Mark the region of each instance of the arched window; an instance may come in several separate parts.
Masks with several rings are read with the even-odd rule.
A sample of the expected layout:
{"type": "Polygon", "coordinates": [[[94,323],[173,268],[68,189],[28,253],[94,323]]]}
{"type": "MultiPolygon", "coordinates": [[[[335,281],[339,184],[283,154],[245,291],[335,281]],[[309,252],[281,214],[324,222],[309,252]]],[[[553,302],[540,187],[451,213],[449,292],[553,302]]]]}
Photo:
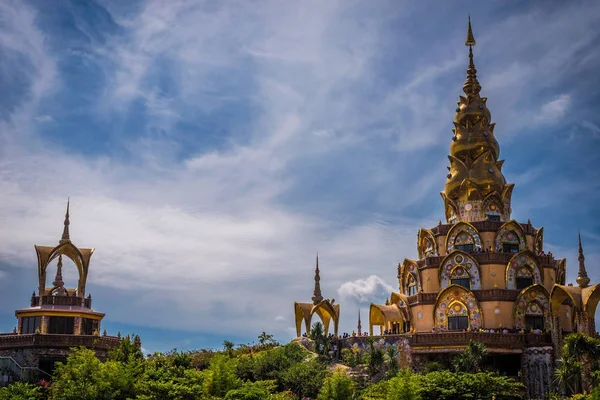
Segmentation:
{"type": "Polygon", "coordinates": [[[520,239],[517,233],[513,231],[509,231],[503,238],[502,243],[502,252],[507,253],[518,253],[520,250],[520,239]]]}
{"type": "Polygon", "coordinates": [[[523,266],[517,271],[515,280],[517,290],[521,290],[533,285],[534,279],[533,272],[531,268],[527,266],[523,266]]]}
{"type": "Polygon", "coordinates": [[[407,295],[410,296],[417,294],[417,283],[413,275],[411,274],[408,275],[407,284],[407,295]]]}
{"type": "Polygon", "coordinates": [[[467,252],[472,252],[474,249],[474,241],[473,237],[466,232],[462,231],[456,238],[454,247],[455,249],[467,252]]]}
{"type": "Polygon", "coordinates": [[[495,202],[490,202],[492,203],[488,204],[485,210],[486,215],[489,221],[501,221],[501,207],[495,202]]]}
{"type": "Polygon", "coordinates": [[[525,317],[525,328],[527,331],[539,329],[540,330],[545,330],[545,325],[544,314],[542,306],[536,301],[531,301],[527,307],[525,317]]]}
{"type": "Polygon", "coordinates": [[[450,331],[454,330],[454,331],[458,330],[465,331],[469,326],[469,316],[467,308],[465,305],[459,302],[454,302],[456,303],[451,304],[448,311],[448,330],[450,331]]]}
{"type": "Polygon", "coordinates": [[[429,257],[434,256],[436,255],[436,251],[435,247],[433,243],[429,238],[425,239],[425,244],[424,253],[425,257],[429,257]]]}
{"type": "Polygon", "coordinates": [[[450,280],[452,285],[453,284],[459,285],[471,290],[471,281],[470,276],[466,269],[461,266],[458,266],[452,271],[450,280]]]}
{"type": "Polygon", "coordinates": [[[460,250],[468,253],[471,252],[477,252],[481,251],[482,247],[481,239],[476,229],[468,223],[460,222],[452,227],[447,235],[446,244],[448,254],[454,250],[460,250]]]}

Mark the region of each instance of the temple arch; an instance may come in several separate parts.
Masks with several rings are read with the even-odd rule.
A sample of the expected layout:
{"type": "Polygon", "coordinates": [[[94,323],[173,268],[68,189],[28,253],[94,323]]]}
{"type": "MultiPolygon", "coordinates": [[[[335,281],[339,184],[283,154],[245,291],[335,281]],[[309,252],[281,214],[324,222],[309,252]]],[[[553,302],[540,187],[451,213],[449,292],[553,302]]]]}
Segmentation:
{"type": "Polygon", "coordinates": [[[296,329],[298,337],[301,335],[302,322],[304,322],[307,335],[310,333],[312,319],[314,314],[317,314],[323,323],[324,331],[324,335],[328,335],[329,331],[330,322],[333,321],[334,329],[334,334],[337,338],[338,333],[340,305],[338,304],[333,304],[332,301],[325,299],[316,304],[294,302],[295,315],[296,329]]]}
{"type": "Polygon", "coordinates": [[[439,292],[434,308],[435,329],[438,331],[445,331],[463,326],[466,321],[460,317],[468,316],[466,322],[467,328],[478,329],[483,326],[483,315],[477,299],[471,291],[459,285],[451,285],[439,292]],[[449,320],[449,318],[455,318],[459,318],[455,320],[449,320]]]}
{"type": "Polygon", "coordinates": [[[582,297],[583,307],[584,311],[588,313],[588,315],[593,316],[595,315],[596,309],[600,300],[600,283],[595,285],[582,289],[582,297]]]}
{"type": "Polygon", "coordinates": [[[407,315],[397,304],[383,305],[378,305],[372,303],[370,307],[369,316],[369,334],[373,335],[373,326],[379,326],[382,335],[384,330],[390,331],[394,334],[404,333],[405,332],[410,331],[410,319],[407,319],[407,315]]]}
{"type": "Polygon", "coordinates": [[[410,296],[419,293],[422,289],[420,273],[417,263],[413,260],[405,259],[403,263],[402,262],[400,277],[401,291],[408,296],[410,296]]]}
{"type": "Polygon", "coordinates": [[[486,197],[483,201],[483,211],[488,220],[493,221],[500,221],[504,220],[503,215],[503,209],[502,202],[498,193],[494,192],[486,196],[486,197]]]}
{"type": "Polygon", "coordinates": [[[521,226],[513,220],[511,220],[502,225],[496,234],[494,243],[496,252],[515,253],[526,250],[526,244],[525,235],[521,226]]]}
{"type": "Polygon", "coordinates": [[[546,289],[541,284],[536,284],[522,291],[517,298],[514,311],[515,329],[522,329],[529,331],[532,329],[549,330],[552,323],[550,309],[549,295],[546,289]]]}
{"type": "Polygon", "coordinates": [[[456,249],[468,252],[475,251],[482,251],[482,242],[478,231],[474,226],[466,222],[459,222],[450,229],[447,235],[446,244],[447,253],[450,253],[456,249]]]}
{"type": "Polygon", "coordinates": [[[430,230],[426,229],[421,229],[419,230],[417,246],[420,260],[426,257],[437,256],[439,255],[437,245],[435,238],[433,234],[430,230]]]}
{"type": "Polygon", "coordinates": [[[445,257],[440,264],[439,273],[440,288],[445,288],[452,284],[459,284],[471,290],[481,290],[481,273],[479,265],[475,259],[464,252],[455,250],[445,257]],[[468,279],[469,283],[468,287],[460,282],[456,281],[452,281],[461,279],[468,279]]]}
{"type": "Polygon", "coordinates": [[[514,255],[508,263],[506,269],[506,279],[507,289],[513,290],[518,289],[518,283],[523,289],[524,279],[531,277],[531,284],[543,284],[541,271],[531,252],[527,251],[523,251],[514,255]]]}

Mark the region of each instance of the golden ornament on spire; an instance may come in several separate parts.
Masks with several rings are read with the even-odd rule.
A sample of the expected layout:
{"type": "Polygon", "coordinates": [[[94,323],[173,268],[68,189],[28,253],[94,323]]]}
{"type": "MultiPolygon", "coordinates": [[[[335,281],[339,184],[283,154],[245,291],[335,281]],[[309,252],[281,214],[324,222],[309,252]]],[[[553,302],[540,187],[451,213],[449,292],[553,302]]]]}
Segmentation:
{"type": "Polygon", "coordinates": [[[69,214],[70,198],[69,198],[67,203],[67,207],[65,216],[63,233],[62,236],[61,240],[58,242],[61,244],[70,242],[70,238],[69,227],[70,223],[69,218],[69,214]]]}
{"type": "Polygon", "coordinates": [[[450,165],[444,190],[441,194],[443,198],[448,222],[466,221],[470,222],[491,219],[502,221],[510,220],[510,206],[513,184],[507,184],[502,172],[503,160],[499,160],[499,146],[494,136],[495,124],[491,123],[491,114],[486,104],[488,99],[480,96],[481,86],[477,78],[477,71],[474,64],[472,47],[476,44],[469,16],[467,39],[465,43],[469,48],[469,61],[466,80],[463,89],[466,96],[460,96],[454,122],[453,136],[449,156],[450,165]]]}

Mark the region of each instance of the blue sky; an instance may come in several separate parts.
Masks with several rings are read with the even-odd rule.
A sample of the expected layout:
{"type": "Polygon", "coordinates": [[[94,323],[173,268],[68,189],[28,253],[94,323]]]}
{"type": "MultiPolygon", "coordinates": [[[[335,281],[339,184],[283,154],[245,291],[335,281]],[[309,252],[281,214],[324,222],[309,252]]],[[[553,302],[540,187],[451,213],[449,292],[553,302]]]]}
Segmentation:
{"type": "MultiPolygon", "coordinates": [[[[60,239],[66,197],[71,196],[71,237],[78,247],[95,247],[87,291],[93,295],[95,308],[107,313],[103,326],[111,333],[140,333],[147,351],[220,346],[224,338],[246,344],[264,330],[287,342],[293,335],[293,302],[310,300],[315,253],[319,251],[323,293],[342,304],[342,331],[352,331],[359,306],[366,317],[369,302],[380,302],[397,286],[396,267],[404,258],[416,258],[416,234],[419,228],[435,226],[444,214],[439,192],[443,189],[454,112],[467,67],[466,20],[470,12],[477,44],[474,50],[478,75],[496,126],[507,181],[517,184],[513,196],[513,217],[545,228],[546,249],[568,260],[568,281],[574,282],[577,269],[577,229],[581,230],[591,280],[600,282],[600,179],[598,165],[600,158],[600,48],[600,3],[593,1],[547,2],[513,1],[466,2],[452,1],[199,1],[6,1],[0,2],[0,295],[0,331],[11,331],[15,324],[14,309],[26,306],[37,281],[34,244],[53,245],[60,239]]],[[[75,282],[74,265],[64,267],[67,284],[75,282]]]]}

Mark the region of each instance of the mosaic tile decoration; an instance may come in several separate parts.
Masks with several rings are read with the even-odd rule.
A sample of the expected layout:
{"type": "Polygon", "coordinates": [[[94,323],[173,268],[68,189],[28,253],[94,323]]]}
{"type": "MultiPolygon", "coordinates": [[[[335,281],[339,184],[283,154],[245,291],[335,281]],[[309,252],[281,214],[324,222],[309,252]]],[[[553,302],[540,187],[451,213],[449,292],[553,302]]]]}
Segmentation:
{"type": "Polygon", "coordinates": [[[526,315],[540,316],[544,316],[544,322],[546,329],[551,329],[551,323],[549,301],[545,291],[540,287],[531,286],[532,287],[525,289],[519,296],[516,301],[514,315],[516,329],[524,329],[526,325],[525,320],[526,315]]]}
{"type": "Polygon", "coordinates": [[[513,222],[509,222],[501,227],[498,231],[495,238],[495,251],[500,252],[504,243],[519,244],[519,251],[522,251],[526,250],[526,241],[521,229],[513,222]]]}
{"type": "Polygon", "coordinates": [[[469,327],[473,329],[480,329],[483,325],[483,317],[482,312],[476,299],[472,292],[460,286],[452,286],[443,292],[442,296],[439,298],[435,308],[435,326],[437,331],[448,331],[448,316],[469,315],[469,327]],[[458,310],[454,307],[458,305],[462,308],[458,310]],[[463,312],[465,314],[456,314],[463,312]]]}
{"type": "Polygon", "coordinates": [[[449,234],[450,235],[447,240],[447,252],[449,253],[453,251],[456,245],[473,244],[473,248],[478,250],[482,249],[481,243],[481,239],[477,231],[470,225],[463,223],[459,223],[454,226],[449,234]]]}
{"type": "Polygon", "coordinates": [[[519,253],[510,261],[507,267],[506,277],[507,283],[507,289],[516,289],[516,276],[523,276],[527,273],[522,268],[529,269],[532,275],[534,284],[542,284],[542,282],[540,270],[535,260],[527,253],[519,253]]]}
{"type": "Polygon", "coordinates": [[[447,257],[442,266],[440,277],[440,285],[442,289],[448,287],[450,284],[451,279],[469,278],[471,283],[471,290],[480,290],[481,288],[480,268],[476,261],[471,257],[464,253],[460,252],[456,252],[447,257]]]}

